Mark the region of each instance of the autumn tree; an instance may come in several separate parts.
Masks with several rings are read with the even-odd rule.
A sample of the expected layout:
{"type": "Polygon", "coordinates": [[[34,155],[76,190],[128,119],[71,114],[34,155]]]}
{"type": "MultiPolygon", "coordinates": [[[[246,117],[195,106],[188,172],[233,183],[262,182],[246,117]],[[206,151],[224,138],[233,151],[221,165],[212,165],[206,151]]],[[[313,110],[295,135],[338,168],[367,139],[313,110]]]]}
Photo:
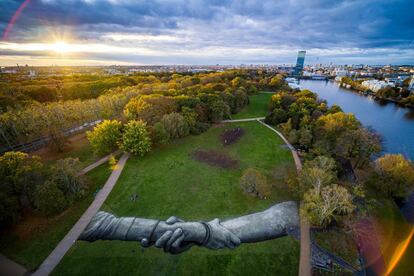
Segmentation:
{"type": "Polygon", "coordinates": [[[334,220],[336,220],[353,212],[356,208],[353,202],[353,198],[346,188],[343,187],[336,184],[332,184],[324,187],[319,190],[315,188],[311,189],[304,194],[303,203],[301,211],[309,220],[313,226],[325,227],[330,224],[334,220]]]}
{"type": "Polygon", "coordinates": [[[266,197],[270,196],[271,192],[271,184],[267,182],[267,178],[259,171],[257,169],[251,168],[247,168],[249,169],[245,170],[240,180],[240,185],[241,187],[245,192],[258,197],[261,199],[265,199],[266,197]]]}
{"type": "Polygon", "coordinates": [[[377,159],[374,163],[375,173],[374,179],[371,180],[373,186],[377,188],[381,192],[385,195],[394,197],[405,198],[413,187],[414,183],[414,169],[413,165],[409,160],[405,159],[403,155],[399,154],[387,154],[377,159]]]}
{"type": "Polygon", "coordinates": [[[125,125],[125,129],[122,136],[122,140],[120,143],[120,148],[125,151],[139,156],[143,156],[151,150],[151,141],[149,133],[146,127],[146,123],[142,121],[131,120],[125,125]]]}
{"type": "Polygon", "coordinates": [[[86,134],[95,154],[100,155],[106,154],[111,152],[117,148],[117,144],[120,139],[122,135],[122,122],[115,120],[106,120],[94,127],[93,131],[88,131],[86,134]]]}

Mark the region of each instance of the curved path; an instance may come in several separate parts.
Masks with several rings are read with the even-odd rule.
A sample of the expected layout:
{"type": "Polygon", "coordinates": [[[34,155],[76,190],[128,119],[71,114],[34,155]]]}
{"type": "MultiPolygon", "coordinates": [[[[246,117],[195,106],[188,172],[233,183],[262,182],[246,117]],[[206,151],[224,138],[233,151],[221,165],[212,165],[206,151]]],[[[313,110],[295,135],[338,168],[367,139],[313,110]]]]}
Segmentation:
{"type": "MultiPolygon", "coordinates": [[[[308,221],[305,217],[301,216],[300,221],[300,250],[299,273],[300,276],[308,276],[312,275],[311,254],[310,225],[308,221]]],[[[256,121],[268,128],[277,134],[285,143],[291,151],[293,156],[297,172],[300,172],[302,168],[302,164],[298,154],[296,150],[282,134],[271,126],[261,121],[265,118],[249,118],[251,119],[229,120],[222,121],[222,123],[246,122],[251,121],[256,121]]]]}
{"type": "Polygon", "coordinates": [[[37,271],[31,275],[42,276],[49,275],[61,260],[67,252],[76,241],[88,224],[97,211],[99,210],[111,191],[115,185],[130,155],[125,152],[121,157],[115,169],[111,174],[107,181],[103,187],[98,193],[90,206],[63,239],[59,243],[57,246],[39,267],[37,271]]]}

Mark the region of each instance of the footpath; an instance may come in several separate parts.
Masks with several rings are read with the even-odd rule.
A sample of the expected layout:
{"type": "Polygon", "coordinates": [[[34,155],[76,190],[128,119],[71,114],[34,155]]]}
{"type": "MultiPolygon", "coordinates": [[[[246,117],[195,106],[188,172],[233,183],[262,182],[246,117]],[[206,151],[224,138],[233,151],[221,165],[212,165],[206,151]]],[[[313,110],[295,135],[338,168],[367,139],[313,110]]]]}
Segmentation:
{"type": "Polygon", "coordinates": [[[57,246],[32,275],[37,276],[44,276],[49,275],[58,264],[67,252],[76,241],[80,235],[84,230],[92,218],[101,207],[104,202],[112,190],[116,183],[130,155],[125,152],[121,157],[115,169],[111,174],[107,181],[103,187],[98,193],[92,203],[72,228],[67,234],[59,243],[57,246]]]}

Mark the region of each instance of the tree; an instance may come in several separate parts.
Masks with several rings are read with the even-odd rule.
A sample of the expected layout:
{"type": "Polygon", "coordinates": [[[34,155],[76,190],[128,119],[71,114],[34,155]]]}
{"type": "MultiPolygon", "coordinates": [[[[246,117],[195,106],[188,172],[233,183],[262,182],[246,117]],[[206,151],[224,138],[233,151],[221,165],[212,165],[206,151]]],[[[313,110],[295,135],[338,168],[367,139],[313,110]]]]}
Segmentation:
{"type": "Polygon", "coordinates": [[[284,84],[283,75],[277,74],[279,75],[277,75],[270,80],[269,87],[273,89],[277,89],[281,87],[284,84]]]}
{"type": "Polygon", "coordinates": [[[314,189],[318,192],[324,187],[331,184],[337,180],[335,168],[335,161],[331,158],[323,156],[319,156],[314,159],[310,161],[305,162],[303,169],[299,173],[297,178],[297,182],[292,181],[291,183],[298,186],[291,186],[290,188],[301,198],[305,192],[310,189],[314,189]]]}
{"type": "Polygon", "coordinates": [[[161,120],[162,116],[176,111],[177,107],[174,100],[169,97],[164,96],[156,94],[141,96],[137,98],[133,98],[125,107],[124,114],[128,120],[142,120],[151,125],[152,125],[161,120]]]}
{"type": "Polygon", "coordinates": [[[21,209],[18,198],[15,196],[11,196],[4,191],[0,191],[0,229],[7,225],[8,225],[18,220],[19,216],[20,218],[21,209]]]}
{"type": "Polygon", "coordinates": [[[381,138],[378,134],[371,130],[361,127],[357,129],[343,132],[337,137],[335,147],[332,153],[350,160],[354,160],[353,168],[362,167],[370,161],[373,155],[377,154],[382,150],[381,143],[381,138]]]}
{"type": "Polygon", "coordinates": [[[95,154],[100,155],[106,154],[112,152],[117,146],[117,144],[120,139],[122,135],[122,122],[115,120],[105,120],[99,124],[91,131],[87,131],[87,137],[92,147],[95,154]]]}
{"type": "Polygon", "coordinates": [[[211,102],[210,105],[210,116],[211,121],[216,122],[218,122],[229,117],[230,115],[230,108],[224,101],[220,100],[216,100],[211,102]]]}
{"type": "Polygon", "coordinates": [[[190,132],[193,132],[194,128],[195,128],[197,123],[198,115],[193,109],[187,107],[183,107],[181,114],[184,118],[190,130],[190,132]]]}
{"type": "Polygon", "coordinates": [[[268,114],[265,120],[267,124],[277,125],[283,123],[285,123],[288,119],[288,115],[286,111],[281,108],[275,108],[272,112],[268,114]]]}
{"type": "Polygon", "coordinates": [[[411,190],[414,184],[414,168],[412,163],[406,159],[400,154],[386,154],[376,160],[374,165],[376,173],[376,177],[373,185],[380,191],[386,195],[394,197],[405,198],[411,190]]]}
{"type": "Polygon", "coordinates": [[[242,189],[246,192],[255,196],[259,197],[260,199],[264,199],[271,194],[271,184],[268,183],[267,180],[266,176],[262,175],[257,169],[249,168],[245,170],[240,180],[240,184],[242,189]]]}
{"type": "Polygon", "coordinates": [[[51,168],[52,175],[50,179],[54,182],[63,193],[66,199],[70,201],[76,200],[83,196],[86,188],[85,180],[79,175],[78,175],[81,168],[80,164],[79,159],[71,158],[65,158],[67,159],[58,160],[51,168]]]}
{"type": "Polygon", "coordinates": [[[66,200],[63,192],[58,188],[58,184],[51,180],[47,180],[44,184],[40,185],[36,188],[35,199],[35,204],[38,210],[44,214],[48,216],[56,215],[63,211],[67,206],[67,200],[66,200]]]}
{"type": "Polygon", "coordinates": [[[189,127],[185,119],[181,114],[177,113],[173,113],[165,115],[164,115],[161,121],[167,133],[170,140],[180,138],[188,135],[189,133],[189,127]]]}
{"type": "Polygon", "coordinates": [[[36,185],[44,180],[46,176],[43,164],[41,162],[39,157],[35,156],[29,156],[28,154],[21,152],[7,152],[2,156],[0,156],[0,180],[1,178],[0,192],[1,192],[9,197],[14,197],[19,204],[19,208],[30,207],[33,203],[33,197],[36,185]]]}
{"type": "Polygon", "coordinates": [[[138,121],[132,120],[125,125],[125,129],[122,137],[122,141],[120,144],[120,148],[125,151],[139,156],[143,156],[151,150],[151,140],[149,134],[146,127],[146,123],[141,120],[138,121]]]}
{"type": "Polygon", "coordinates": [[[305,193],[302,208],[301,210],[303,214],[307,216],[312,225],[321,227],[325,227],[331,223],[331,222],[351,213],[355,210],[355,207],[352,196],[347,189],[336,184],[332,184],[324,187],[320,190],[314,188],[305,193]]]}
{"type": "Polygon", "coordinates": [[[313,136],[311,126],[309,125],[305,125],[307,126],[303,126],[299,129],[298,134],[299,137],[298,142],[302,148],[308,149],[311,147],[312,143],[313,136]]]}

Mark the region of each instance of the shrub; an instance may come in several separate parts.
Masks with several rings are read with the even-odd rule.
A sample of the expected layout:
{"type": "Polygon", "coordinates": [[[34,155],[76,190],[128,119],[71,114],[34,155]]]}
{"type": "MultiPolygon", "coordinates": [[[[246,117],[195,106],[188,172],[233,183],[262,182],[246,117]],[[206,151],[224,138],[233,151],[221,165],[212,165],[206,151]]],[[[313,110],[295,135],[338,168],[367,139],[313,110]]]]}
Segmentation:
{"type": "Polygon", "coordinates": [[[189,133],[189,127],[184,117],[181,115],[177,113],[173,113],[165,115],[164,115],[161,121],[165,129],[168,134],[169,139],[174,139],[183,137],[188,135],[189,133]]]}
{"type": "Polygon", "coordinates": [[[125,125],[125,129],[123,134],[122,141],[120,144],[120,148],[125,151],[139,156],[143,156],[151,150],[151,140],[149,136],[149,132],[148,132],[146,127],[146,123],[141,120],[138,121],[132,120],[125,125]]]}
{"type": "Polygon", "coordinates": [[[355,208],[355,206],[352,201],[352,195],[347,190],[347,189],[336,184],[332,184],[324,187],[319,191],[314,188],[305,193],[302,208],[303,214],[307,216],[312,225],[321,227],[325,227],[330,224],[333,220],[337,220],[341,217],[349,214],[353,212],[355,208]]]}
{"type": "Polygon", "coordinates": [[[122,129],[122,123],[116,120],[105,120],[94,128],[93,131],[87,131],[87,137],[92,147],[95,154],[100,155],[106,154],[112,152],[117,146],[117,144],[120,139],[122,135],[121,131],[122,129]]]}
{"type": "Polygon", "coordinates": [[[161,122],[157,122],[151,129],[151,137],[152,141],[156,144],[165,144],[169,142],[169,135],[166,130],[164,126],[161,122]]]}
{"type": "Polygon", "coordinates": [[[67,200],[66,200],[63,192],[58,188],[58,185],[55,181],[47,180],[46,182],[36,188],[35,199],[35,204],[38,210],[45,215],[50,216],[58,214],[66,208],[67,204],[67,200]]]}
{"type": "Polygon", "coordinates": [[[242,189],[246,192],[253,195],[258,197],[261,199],[265,198],[271,194],[271,185],[267,183],[267,178],[256,169],[250,168],[246,170],[245,171],[240,180],[240,184],[242,189]]]}

